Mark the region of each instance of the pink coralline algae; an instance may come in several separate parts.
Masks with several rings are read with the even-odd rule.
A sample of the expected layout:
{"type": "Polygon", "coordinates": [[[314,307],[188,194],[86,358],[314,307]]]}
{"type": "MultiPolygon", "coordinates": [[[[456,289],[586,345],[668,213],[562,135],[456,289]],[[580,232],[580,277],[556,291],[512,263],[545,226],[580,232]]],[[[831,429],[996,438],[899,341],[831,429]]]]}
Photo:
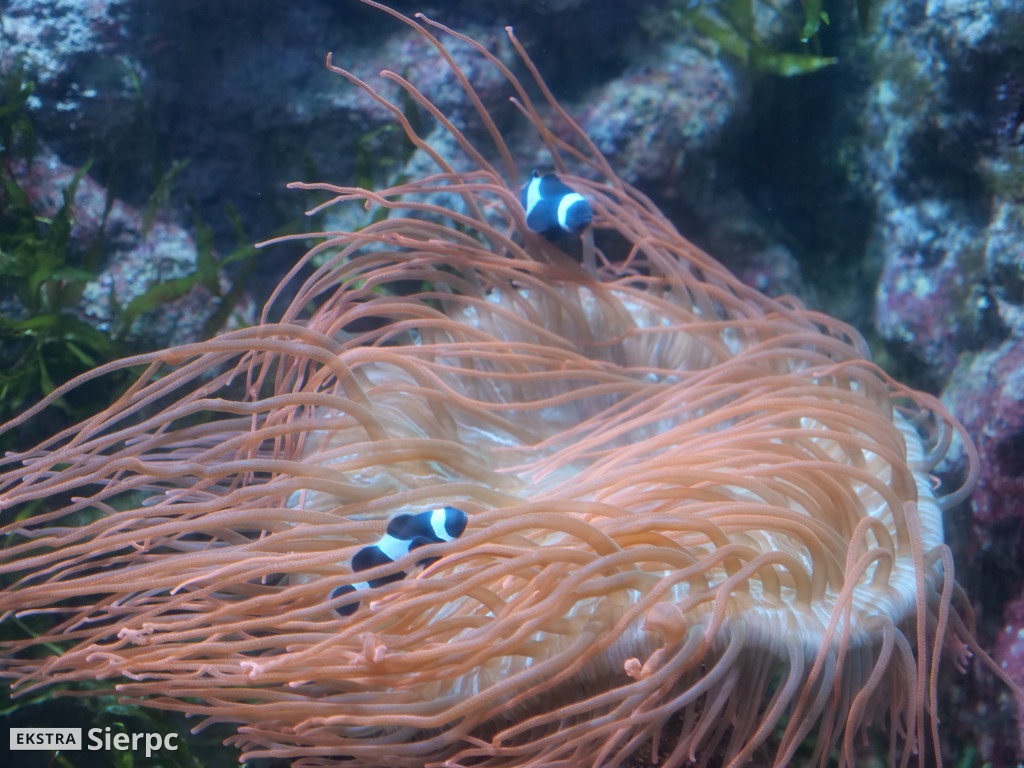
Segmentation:
{"type": "MultiPolygon", "coordinates": [[[[1007,673],[1012,678],[1024,686],[1024,592],[1020,597],[1009,604],[1004,613],[1005,626],[996,638],[993,654],[994,659],[1007,673]]],[[[1020,741],[1018,748],[1024,753],[1024,711],[1018,707],[1017,716],[1020,741]]]]}
{"type": "Polygon", "coordinates": [[[1011,340],[994,350],[979,355],[968,365],[958,370],[947,393],[954,412],[962,421],[974,440],[982,458],[979,481],[974,494],[974,526],[979,546],[987,549],[996,543],[1019,563],[1024,557],[1024,429],[1024,341],[1011,340]]]}
{"type": "MultiPolygon", "coordinates": [[[[947,399],[975,442],[981,458],[979,480],[973,495],[973,511],[968,556],[982,572],[981,578],[998,580],[1001,592],[1015,598],[1002,608],[1001,622],[993,651],[994,659],[1016,683],[1024,688],[1024,567],[1024,453],[1024,341],[1016,338],[980,355],[957,370],[947,391],[947,399]]],[[[1018,733],[1024,734],[1024,702],[1017,702],[1018,733]]],[[[1019,749],[1024,750],[1023,735],[1019,749]]]]}
{"type": "Polygon", "coordinates": [[[907,354],[917,366],[925,366],[937,381],[944,381],[958,364],[960,353],[979,346],[985,333],[987,302],[983,286],[984,266],[977,244],[981,237],[972,227],[958,222],[947,205],[934,200],[894,210],[889,216],[885,239],[888,252],[876,292],[875,326],[882,337],[907,354]]]}
{"type": "Polygon", "coordinates": [[[952,316],[956,302],[948,290],[950,283],[957,284],[955,266],[945,263],[933,269],[924,268],[912,258],[888,259],[879,282],[876,298],[875,325],[884,338],[915,355],[919,355],[934,368],[948,373],[955,365],[958,358],[955,341],[956,328],[952,316]]]}

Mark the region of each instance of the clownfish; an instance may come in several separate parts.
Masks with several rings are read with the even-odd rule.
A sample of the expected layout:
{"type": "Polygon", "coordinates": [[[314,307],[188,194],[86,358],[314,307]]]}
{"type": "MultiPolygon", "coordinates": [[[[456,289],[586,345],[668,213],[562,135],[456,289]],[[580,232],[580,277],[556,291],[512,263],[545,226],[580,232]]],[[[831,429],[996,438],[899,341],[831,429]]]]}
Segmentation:
{"type": "Polygon", "coordinates": [[[526,215],[526,223],[531,230],[542,234],[550,240],[555,240],[565,235],[578,236],[593,220],[594,213],[590,204],[580,193],[576,192],[552,173],[541,175],[535,171],[533,176],[522,189],[522,202],[526,215]]]}
{"type": "MultiPolygon", "coordinates": [[[[374,544],[360,549],[352,558],[351,567],[354,572],[360,572],[396,561],[418,547],[455,540],[464,532],[468,519],[466,512],[450,506],[446,506],[416,514],[400,514],[388,521],[385,535],[374,544]]],[[[382,586],[406,578],[407,572],[397,571],[372,580],[339,586],[331,594],[331,600],[353,592],[382,586]]],[[[338,615],[347,616],[353,614],[359,606],[358,601],[335,608],[338,615]]],[[[422,566],[427,566],[440,558],[428,558],[417,563],[422,566]]]]}

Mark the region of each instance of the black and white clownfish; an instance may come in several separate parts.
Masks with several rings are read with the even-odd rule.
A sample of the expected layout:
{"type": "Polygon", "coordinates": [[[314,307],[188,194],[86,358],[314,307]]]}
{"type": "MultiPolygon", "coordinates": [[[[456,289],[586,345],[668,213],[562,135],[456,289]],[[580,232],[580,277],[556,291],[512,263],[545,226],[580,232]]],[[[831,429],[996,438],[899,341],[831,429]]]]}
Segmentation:
{"type": "MultiPolygon", "coordinates": [[[[466,512],[450,506],[446,506],[416,514],[399,514],[388,522],[385,534],[374,544],[360,549],[352,558],[351,567],[355,573],[397,561],[414,549],[431,544],[455,540],[464,532],[468,519],[466,512]]],[[[407,572],[397,571],[369,581],[340,586],[331,593],[331,600],[359,590],[378,587],[406,578],[407,572]]],[[[334,608],[338,614],[344,616],[352,615],[360,603],[354,602],[334,608]]],[[[425,567],[440,558],[429,558],[418,562],[425,567]]]]}
{"type": "Polygon", "coordinates": [[[593,222],[593,210],[589,202],[580,194],[561,181],[555,174],[550,173],[542,175],[534,171],[533,176],[522,189],[522,202],[526,215],[526,223],[531,230],[542,234],[550,240],[555,240],[566,235],[577,236],[593,222]]]}

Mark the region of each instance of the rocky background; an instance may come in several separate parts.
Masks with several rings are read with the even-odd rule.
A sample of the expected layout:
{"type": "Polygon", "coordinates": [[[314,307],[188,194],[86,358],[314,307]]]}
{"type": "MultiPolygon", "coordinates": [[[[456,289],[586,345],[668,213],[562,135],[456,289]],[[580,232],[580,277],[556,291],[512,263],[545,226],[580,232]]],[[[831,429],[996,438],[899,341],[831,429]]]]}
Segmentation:
{"type": "MultiPolygon", "coordinates": [[[[807,31],[801,2],[749,3],[753,15],[743,34],[723,33],[740,2],[577,0],[436,1],[393,5],[426,14],[477,38],[511,62],[502,26],[512,23],[554,91],[624,177],[650,194],[685,234],[765,293],[790,293],[855,325],[870,339],[879,362],[906,383],[940,394],[973,435],[982,458],[982,475],[972,502],[949,515],[947,536],[977,615],[981,643],[1007,673],[1024,686],[1024,111],[1024,14],[1015,0],[885,0],[823,3],[829,23],[807,31]]],[[[316,230],[302,212],[315,201],[284,186],[294,180],[372,185],[417,168],[423,159],[409,153],[383,110],[322,66],[325,53],[369,81],[385,66],[409,78],[459,120],[469,110],[454,80],[398,22],[353,0],[8,0],[0,5],[0,62],[6,105],[22,99],[37,143],[31,158],[5,146],[3,177],[17,181],[37,217],[54,217],[78,174],[68,258],[75,270],[53,280],[79,280],[74,316],[132,349],[199,339],[214,326],[253,321],[270,290],[304,251],[302,242],[253,251],[249,243],[284,233],[316,230]],[[10,83],[33,81],[29,95],[10,83]]],[[[1011,767],[1024,759],[1024,720],[1004,686],[981,668],[945,682],[942,729],[948,765],[1011,767]]],[[[452,49],[522,158],[544,166],[495,73],[457,44],[452,49]]],[[[0,310],[24,320],[27,311],[5,280],[0,286],[0,310]]]]}

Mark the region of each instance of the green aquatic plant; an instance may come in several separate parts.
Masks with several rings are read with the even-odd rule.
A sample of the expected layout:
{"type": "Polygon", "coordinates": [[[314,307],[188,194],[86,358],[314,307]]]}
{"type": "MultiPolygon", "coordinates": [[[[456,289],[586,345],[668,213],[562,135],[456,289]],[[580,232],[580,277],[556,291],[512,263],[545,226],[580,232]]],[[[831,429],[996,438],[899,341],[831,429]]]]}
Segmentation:
{"type": "MultiPolygon", "coordinates": [[[[702,36],[714,41],[722,52],[740,61],[753,70],[786,77],[812,73],[836,63],[837,57],[823,55],[820,34],[822,26],[831,24],[824,0],[777,1],[771,0],[722,0],[715,2],[696,0],[675,0],[666,7],[648,16],[648,26],[661,29],[685,25],[693,28],[702,36]],[[780,26],[792,33],[766,34],[761,31],[758,21],[763,16],[780,23],[767,25],[773,28],[780,26]],[[666,14],[671,23],[665,24],[666,14]],[[787,34],[792,42],[785,42],[787,34]]],[[[857,14],[862,30],[866,30],[869,24],[871,0],[857,0],[857,14]]]]}
{"type": "MultiPolygon", "coordinates": [[[[255,252],[236,212],[228,206],[225,210],[240,246],[223,258],[215,258],[211,227],[197,214],[195,218],[197,249],[196,270],[182,278],[161,280],[122,307],[114,303],[115,321],[112,333],[101,332],[75,312],[88,283],[98,277],[105,249],[104,225],[114,199],[108,196],[101,226],[85,246],[74,241],[75,196],[92,163],[80,167],[63,193],[60,208],[50,216],[40,216],[33,207],[31,193],[18,179],[15,168],[28,166],[36,155],[37,139],[28,106],[36,86],[19,64],[0,77],[0,243],[0,416],[2,422],[33,404],[68,378],[145,347],[145,341],[129,341],[129,331],[137,318],[184,295],[201,284],[216,297],[219,305],[202,332],[208,336],[224,325],[244,290],[255,252]],[[223,268],[232,263],[240,265],[229,288],[222,287],[223,268]]],[[[163,750],[145,762],[151,768],[226,768],[236,762],[231,754],[219,747],[226,733],[189,734],[191,725],[182,714],[152,711],[118,701],[103,684],[93,683],[93,695],[56,698],[51,690],[12,700],[7,685],[0,692],[0,716],[8,726],[109,728],[114,733],[156,732],[180,734],[177,751],[163,750]]],[[[91,413],[133,377],[126,371],[100,386],[53,401],[60,411],[50,425],[74,422],[91,413]]],[[[159,209],[167,205],[172,187],[185,163],[175,163],[157,179],[144,213],[144,230],[148,232],[159,209]]],[[[130,768],[139,762],[140,754],[115,750],[89,754],[92,767],[130,768]]],[[[0,629],[0,642],[11,640],[15,632],[36,635],[39,617],[25,615],[0,629]]],[[[53,768],[71,768],[80,764],[75,753],[55,752],[46,759],[53,768]]],[[[16,430],[0,436],[0,453],[24,444],[27,437],[16,430]]],[[[48,499],[22,508],[16,518],[25,521],[45,510],[48,499]]],[[[0,537],[0,554],[10,543],[10,537],[0,537]]]]}
{"type": "MultiPolygon", "coordinates": [[[[7,418],[33,400],[54,390],[54,383],[116,357],[124,351],[120,345],[68,310],[79,302],[88,281],[94,278],[102,253],[103,227],[83,250],[72,249],[73,202],[79,183],[90,167],[88,163],[77,172],[63,194],[63,203],[52,217],[39,216],[33,209],[29,195],[11,172],[4,172],[0,192],[0,277],[4,285],[0,323],[0,417],[7,418]]],[[[30,162],[35,150],[36,140],[26,106],[35,86],[20,69],[8,74],[0,88],[0,166],[6,171],[16,164],[30,162]]]]}
{"type": "MultiPolygon", "coordinates": [[[[160,340],[141,338],[134,330],[140,317],[183,297],[199,285],[207,289],[218,307],[204,325],[204,337],[223,327],[239,301],[256,253],[237,213],[228,206],[224,209],[240,245],[223,258],[215,255],[212,229],[198,214],[194,217],[197,247],[195,271],[181,277],[162,279],[122,306],[110,295],[114,316],[111,332],[100,331],[76,310],[89,283],[98,278],[106,251],[105,227],[115,200],[109,192],[96,232],[84,246],[73,237],[76,194],[92,163],[83,164],[63,191],[60,207],[50,216],[41,215],[15,169],[31,167],[37,142],[28,106],[35,85],[19,64],[0,79],[0,166],[4,171],[0,188],[0,276],[4,289],[0,296],[0,420],[5,420],[52,392],[56,385],[91,368],[151,346],[160,340]],[[233,281],[222,281],[225,267],[237,265],[233,281]]],[[[155,179],[153,192],[143,214],[143,233],[149,233],[158,210],[165,207],[185,162],[177,162],[155,179]]],[[[96,402],[109,396],[109,386],[95,393],[83,392],[75,402],[63,397],[55,403],[68,420],[78,420],[95,409],[96,402]]],[[[18,441],[9,434],[0,439],[0,449],[6,449],[18,441]]],[[[127,384],[127,376],[115,386],[127,384]]]]}

